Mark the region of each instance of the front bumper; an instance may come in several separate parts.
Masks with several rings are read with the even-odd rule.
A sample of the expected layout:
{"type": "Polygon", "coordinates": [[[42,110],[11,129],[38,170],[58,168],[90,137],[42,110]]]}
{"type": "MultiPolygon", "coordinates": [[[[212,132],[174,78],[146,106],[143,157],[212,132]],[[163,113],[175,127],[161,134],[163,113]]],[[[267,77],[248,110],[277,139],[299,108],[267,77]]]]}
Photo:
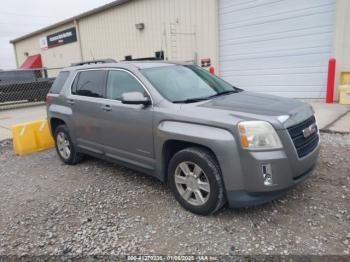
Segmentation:
{"type": "Polygon", "coordinates": [[[284,146],[282,150],[260,151],[249,151],[241,149],[240,153],[241,159],[240,163],[241,167],[241,179],[243,187],[230,189],[226,191],[227,199],[230,207],[242,207],[253,206],[265,203],[284,195],[288,191],[296,185],[304,180],[311,175],[316,165],[319,153],[319,143],[313,151],[307,155],[301,158],[299,157],[288,133],[282,130],[278,132],[284,146]],[[264,184],[263,165],[269,165],[273,183],[269,185],[264,184]]]}
{"type": "Polygon", "coordinates": [[[228,203],[231,208],[235,208],[248,207],[260,205],[266,203],[283,196],[290,190],[310,176],[313,172],[315,166],[308,171],[293,179],[293,184],[285,188],[273,191],[259,192],[248,192],[243,190],[235,191],[230,191],[226,192],[226,195],[228,203]]]}

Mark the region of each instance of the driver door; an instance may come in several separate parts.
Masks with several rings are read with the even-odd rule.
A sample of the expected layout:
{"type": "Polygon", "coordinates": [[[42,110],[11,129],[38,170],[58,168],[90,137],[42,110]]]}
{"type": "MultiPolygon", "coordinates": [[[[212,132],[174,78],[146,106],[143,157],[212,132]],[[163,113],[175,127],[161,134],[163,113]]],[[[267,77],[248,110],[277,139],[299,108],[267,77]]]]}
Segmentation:
{"type": "Polygon", "coordinates": [[[107,76],[106,92],[104,104],[105,112],[103,116],[103,141],[106,154],[109,157],[136,165],[146,169],[154,169],[153,130],[153,109],[152,105],[146,107],[142,105],[126,105],[121,102],[121,97],[123,93],[132,92],[140,92],[146,96],[149,96],[145,88],[139,79],[127,70],[119,69],[110,69],[107,76]]]}

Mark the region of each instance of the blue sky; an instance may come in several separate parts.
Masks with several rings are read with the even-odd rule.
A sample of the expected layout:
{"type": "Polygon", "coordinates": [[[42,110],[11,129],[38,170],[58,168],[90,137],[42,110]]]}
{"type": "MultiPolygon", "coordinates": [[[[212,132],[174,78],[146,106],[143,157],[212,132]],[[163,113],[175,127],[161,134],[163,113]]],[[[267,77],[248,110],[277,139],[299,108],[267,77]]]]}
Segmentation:
{"type": "Polygon", "coordinates": [[[57,1],[39,0],[11,0],[9,1],[2,1],[0,12],[0,69],[10,69],[15,68],[15,57],[13,48],[9,41],[13,39],[41,28],[70,17],[113,1],[114,0],[61,0],[57,1]]]}

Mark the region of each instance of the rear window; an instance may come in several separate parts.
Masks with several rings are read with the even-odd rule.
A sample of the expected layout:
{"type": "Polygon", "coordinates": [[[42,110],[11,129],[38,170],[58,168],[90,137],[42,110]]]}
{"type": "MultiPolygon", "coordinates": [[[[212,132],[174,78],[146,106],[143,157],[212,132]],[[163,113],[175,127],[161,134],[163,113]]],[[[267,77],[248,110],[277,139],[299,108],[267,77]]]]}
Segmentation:
{"type": "Polygon", "coordinates": [[[76,78],[72,87],[72,94],[83,96],[96,97],[100,97],[100,98],[104,97],[104,88],[106,77],[106,71],[104,70],[87,70],[89,71],[84,71],[79,73],[76,78]]]}
{"type": "Polygon", "coordinates": [[[56,78],[50,90],[50,93],[59,94],[62,89],[69,75],[69,72],[60,72],[56,78]]]}

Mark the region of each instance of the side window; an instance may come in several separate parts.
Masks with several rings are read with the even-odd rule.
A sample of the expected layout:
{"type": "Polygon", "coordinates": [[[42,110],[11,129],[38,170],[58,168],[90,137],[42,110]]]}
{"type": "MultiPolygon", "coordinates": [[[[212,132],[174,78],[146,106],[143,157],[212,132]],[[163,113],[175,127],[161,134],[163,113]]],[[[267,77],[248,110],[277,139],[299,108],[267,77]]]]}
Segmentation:
{"type": "Polygon", "coordinates": [[[69,75],[69,72],[60,72],[56,78],[50,89],[50,93],[57,94],[59,94],[63,87],[66,82],[67,79],[69,75]]]}
{"type": "Polygon", "coordinates": [[[103,98],[105,81],[106,71],[102,70],[89,70],[87,71],[79,72],[73,84],[72,89],[72,94],[83,96],[96,97],[103,98]]]}
{"type": "Polygon", "coordinates": [[[134,78],[131,74],[124,71],[118,70],[113,70],[109,71],[107,83],[106,98],[116,100],[121,100],[121,97],[123,93],[130,92],[140,92],[146,95],[146,91],[145,90],[135,77],[134,78]]]}

